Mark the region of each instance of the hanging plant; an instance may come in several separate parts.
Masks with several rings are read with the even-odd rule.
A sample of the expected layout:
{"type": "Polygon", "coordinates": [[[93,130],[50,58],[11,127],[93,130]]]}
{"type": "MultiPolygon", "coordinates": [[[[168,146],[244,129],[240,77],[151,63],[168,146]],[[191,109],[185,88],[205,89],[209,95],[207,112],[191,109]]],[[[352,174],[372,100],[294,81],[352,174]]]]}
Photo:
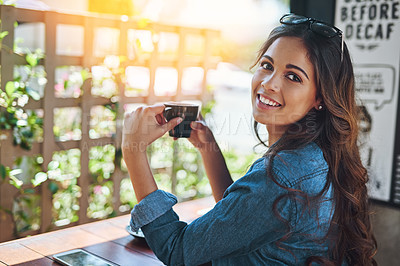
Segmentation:
{"type": "Polygon", "coordinates": [[[42,129],[43,122],[42,118],[38,117],[37,113],[33,111],[27,111],[22,108],[31,100],[29,99],[40,100],[40,96],[38,90],[33,87],[38,86],[44,86],[47,81],[45,77],[45,72],[37,68],[38,63],[44,56],[40,50],[36,50],[35,52],[28,52],[25,58],[28,65],[23,66],[23,73],[15,76],[14,80],[6,83],[5,90],[0,92],[0,130],[11,130],[13,134],[13,141],[14,145],[18,145],[27,150],[31,149],[34,139],[42,129]]]}
{"type": "MultiPolygon", "coordinates": [[[[19,146],[23,149],[31,149],[33,142],[42,131],[43,121],[35,111],[23,109],[30,100],[40,100],[39,88],[44,86],[47,83],[46,74],[43,67],[38,66],[40,60],[44,58],[44,53],[40,50],[32,52],[28,50],[22,50],[17,47],[10,48],[2,43],[3,40],[8,34],[7,30],[0,33],[0,49],[5,52],[18,55],[25,54],[26,65],[19,66],[15,68],[14,80],[6,82],[4,90],[0,90],[0,141],[7,140],[8,136],[12,136],[13,144],[19,146]],[[4,130],[11,131],[12,134],[4,134],[4,130]]],[[[25,229],[17,230],[18,225],[16,220],[15,215],[21,214],[17,220],[27,223],[28,219],[24,212],[26,206],[30,207],[31,197],[34,193],[34,188],[44,182],[48,178],[42,173],[37,173],[34,177],[30,179],[31,185],[25,184],[22,178],[23,172],[19,167],[13,169],[0,163],[0,185],[7,183],[11,185],[17,189],[14,203],[14,207],[18,206],[15,214],[13,210],[0,205],[0,213],[11,215],[11,219],[14,224],[14,234],[18,237],[18,231],[22,231],[34,228],[29,226],[25,229]]],[[[5,1],[0,1],[1,4],[5,1]]],[[[33,222],[27,224],[34,224],[33,222]]]]}

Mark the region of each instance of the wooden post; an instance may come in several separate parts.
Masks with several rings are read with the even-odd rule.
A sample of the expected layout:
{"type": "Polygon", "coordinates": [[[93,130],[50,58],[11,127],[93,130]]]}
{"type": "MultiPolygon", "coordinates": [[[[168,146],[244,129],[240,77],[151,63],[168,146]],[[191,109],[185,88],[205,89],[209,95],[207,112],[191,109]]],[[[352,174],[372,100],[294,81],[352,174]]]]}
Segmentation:
{"type": "Polygon", "coordinates": [[[202,87],[202,91],[201,96],[202,102],[207,102],[210,98],[210,93],[207,88],[207,76],[208,72],[211,67],[212,39],[213,38],[215,37],[215,33],[207,30],[204,33],[205,43],[203,61],[202,68],[203,66],[204,73],[202,87]]]}
{"type": "Polygon", "coordinates": [[[80,176],[78,179],[78,184],[81,189],[81,196],[79,199],[79,224],[85,223],[89,221],[87,214],[87,210],[89,205],[89,187],[91,183],[89,171],[89,152],[91,147],[90,142],[89,132],[90,128],[90,110],[92,106],[91,83],[91,79],[85,81],[82,87],[83,91],[83,95],[81,99],[81,109],[82,113],[81,130],[82,133],[80,143],[80,148],[81,152],[80,159],[80,176]]]}
{"type": "MultiPolygon", "coordinates": [[[[13,80],[13,71],[14,65],[13,56],[14,34],[15,8],[11,6],[6,6],[0,5],[1,31],[8,31],[8,35],[4,38],[2,42],[0,62],[1,66],[1,89],[4,91],[7,82],[13,80]]],[[[0,242],[10,240],[14,238],[14,224],[11,216],[5,210],[12,210],[14,197],[16,193],[16,189],[12,186],[7,184],[9,180],[6,178],[0,188],[0,205],[2,209],[0,209],[0,242]]],[[[13,151],[12,139],[13,137],[11,131],[1,131],[0,134],[7,138],[0,141],[0,161],[2,165],[10,167],[13,163],[11,155],[13,151]]]]}
{"type": "Polygon", "coordinates": [[[185,46],[186,40],[186,34],[183,28],[180,28],[179,35],[179,41],[178,56],[178,60],[176,68],[177,68],[178,74],[178,80],[176,96],[176,100],[178,101],[183,99],[182,90],[182,84],[183,72],[185,64],[185,56],[186,44],[185,46]]]}
{"type": "Polygon", "coordinates": [[[159,34],[158,29],[156,25],[153,25],[152,36],[154,49],[151,55],[149,67],[150,71],[150,81],[147,99],[147,104],[151,104],[155,102],[156,101],[155,90],[154,91],[155,83],[155,77],[156,69],[158,65],[158,58],[159,60],[158,51],[158,44],[159,34]]]}
{"type": "MultiPolygon", "coordinates": [[[[13,186],[8,184],[10,178],[6,178],[0,187],[0,205],[2,209],[0,209],[0,242],[14,239],[16,230],[15,226],[14,221],[10,213],[7,213],[7,211],[12,211],[13,207],[14,199],[16,197],[18,190],[13,186]]],[[[13,155],[14,151],[14,147],[12,143],[13,136],[11,131],[1,131],[0,135],[4,134],[7,138],[4,140],[0,140],[0,160],[3,165],[10,167],[12,166],[15,158],[13,155]]]]}
{"type": "Polygon", "coordinates": [[[11,6],[0,5],[1,32],[7,31],[8,35],[2,40],[1,55],[0,63],[1,65],[1,89],[4,91],[7,82],[13,80],[14,62],[13,54],[14,40],[14,23],[16,22],[15,13],[15,7],[11,6]]]}
{"type": "MultiPolygon", "coordinates": [[[[47,83],[45,87],[43,102],[44,115],[43,124],[43,137],[44,137],[42,149],[43,153],[43,161],[44,169],[46,172],[48,163],[52,161],[53,153],[56,149],[55,139],[53,130],[54,122],[54,118],[55,96],[54,92],[56,60],[56,34],[57,12],[45,12],[45,49],[46,54],[44,64],[47,75],[47,83]]],[[[52,226],[52,210],[53,206],[52,201],[52,194],[48,187],[50,181],[48,180],[41,185],[41,227],[40,232],[45,232],[50,230],[52,226]]]]}
{"type": "Polygon", "coordinates": [[[83,67],[90,68],[94,63],[93,56],[93,46],[94,32],[93,19],[89,17],[85,17],[84,22],[84,51],[82,63],[83,67]]]}
{"type": "MultiPolygon", "coordinates": [[[[85,81],[82,87],[83,92],[83,96],[81,96],[81,109],[82,113],[81,130],[82,133],[79,147],[81,152],[80,162],[81,166],[81,174],[78,180],[78,184],[81,189],[81,196],[79,199],[79,224],[85,223],[90,220],[87,215],[87,211],[89,204],[89,191],[90,179],[88,166],[89,162],[89,151],[91,147],[89,134],[90,126],[90,110],[92,106],[92,96],[91,92],[92,86],[92,79],[85,81]]],[[[87,17],[84,20],[84,53],[82,61],[83,67],[90,69],[94,62],[93,48],[94,28],[93,18],[87,17]]]]}
{"type": "MultiPolygon", "coordinates": [[[[121,153],[120,148],[122,140],[122,127],[124,115],[124,106],[126,102],[124,87],[121,80],[119,80],[118,89],[118,107],[116,111],[116,130],[114,142],[115,150],[114,167],[114,172],[112,176],[113,186],[113,209],[117,215],[122,213],[119,211],[120,203],[120,185],[123,178],[123,173],[120,167],[121,163],[121,159],[120,155],[121,153]]],[[[119,54],[128,58],[128,51],[127,46],[128,38],[128,32],[127,23],[121,20],[120,25],[120,35],[119,50],[119,54]]]]}

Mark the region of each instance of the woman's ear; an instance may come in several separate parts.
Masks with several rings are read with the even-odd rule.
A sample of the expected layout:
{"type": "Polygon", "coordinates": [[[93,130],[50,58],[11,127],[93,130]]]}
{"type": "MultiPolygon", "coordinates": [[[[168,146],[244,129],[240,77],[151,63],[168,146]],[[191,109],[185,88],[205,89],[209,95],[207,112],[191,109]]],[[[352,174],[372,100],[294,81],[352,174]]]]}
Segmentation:
{"type": "Polygon", "coordinates": [[[320,111],[324,109],[324,107],[322,99],[319,97],[318,97],[315,102],[314,108],[318,111],[320,111]]]}

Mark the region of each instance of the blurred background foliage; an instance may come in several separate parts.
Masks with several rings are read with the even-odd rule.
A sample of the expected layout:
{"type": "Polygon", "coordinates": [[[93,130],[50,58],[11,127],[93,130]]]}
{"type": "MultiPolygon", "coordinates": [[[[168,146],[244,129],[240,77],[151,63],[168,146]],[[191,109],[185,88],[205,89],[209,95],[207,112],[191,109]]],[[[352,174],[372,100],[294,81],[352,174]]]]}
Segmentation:
{"type": "MultiPolygon", "coordinates": [[[[40,229],[41,201],[40,187],[45,181],[52,195],[53,225],[57,227],[64,226],[78,221],[79,201],[81,189],[77,184],[81,174],[81,152],[78,148],[53,153],[52,161],[46,166],[43,165],[43,159],[40,154],[30,157],[19,157],[11,168],[0,164],[0,185],[5,185],[6,181],[19,190],[11,210],[0,207],[0,212],[11,215],[15,224],[15,236],[21,236],[28,231],[40,229]]],[[[127,58],[112,55],[106,56],[103,64],[87,69],[77,66],[61,66],[56,69],[54,93],[56,98],[79,98],[84,94],[82,87],[86,79],[91,78],[92,84],[91,95],[109,98],[110,104],[93,107],[90,111],[90,138],[115,137],[117,125],[118,96],[119,86],[126,88],[126,94],[137,95],[147,95],[143,85],[136,88],[128,76],[137,73],[141,75],[146,71],[138,68],[127,70],[123,64],[127,58]]],[[[14,47],[14,52],[25,56],[27,64],[16,68],[14,80],[7,84],[0,101],[0,138],[3,138],[2,130],[12,130],[14,144],[29,150],[33,142],[41,142],[43,138],[43,110],[27,111],[23,108],[31,99],[36,100],[43,96],[44,87],[47,81],[44,69],[40,62],[45,56],[40,49],[35,51],[14,47]]],[[[201,157],[197,150],[185,139],[174,140],[166,134],[151,145],[148,149],[149,161],[159,188],[176,194],[181,202],[211,195],[211,189],[203,167],[201,157]]],[[[119,212],[128,213],[137,202],[127,171],[118,147],[107,145],[91,147],[89,151],[89,203],[86,213],[89,218],[98,219],[113,217],[119,212]],[[116,169],[116,165],[121,166],[124,176],[120,184],[114,184],[113,175],[116,169]],[[113,196],[115,185],[119,186],[119,200],[118,209],[114,209],[113,196]]],[[[213,50],[217,51],[219,60],[232,63],[247,71],[252,64],[260,45],[260,40],[239,43],[226,38],[222,38],[213,44],[213,50]]],[[[54,108],[54,135],[60,146],[66,141],[82,139],[81,121],[82,109],[76,108],[54,108]]],[[[259,154],[236,151],[233,146],[222,150],[229,169],[234,180],[240,178],[259,154]]],[[[89,11],[103,13],[133,16],[140,15],[143,10],[130,5],[125,11],[129,13],[120,14],[120,6],[130,2],[136,3],[138,8],[143,1],[106,1],[90,0],[89,11]]],[[[135,53],[144,57],[152,51],[151,35],[147,36],[139,30],[135,30],[130,41],[135,53]],[[145,46],[150,39],[149,47],[145,46]]],[[[202,104],[202,116],[212,115],[216,103],[214,99],[202,104]]],[[[177,45],[167,46],[160,56],[170,56],[176,52],[177,45]]],[[[202,47],[200,42],[198,46],[191,44],[191,55],[197,56],[202,47]]],[[[207,84],[208,92],[213,93],[218,88],[211,84],[207,84]]],[[[144,25],[152,20],[144,17],[138,22],[144,25]]],[[[0,35],[0,41],[8,34],[3,31],[0,35]]],[[[159,36],[161,45],[165,36],[159,36]]],[[[168,41],[174,40],[174,36],[168,36],[168,41]]],[[[280,1],[287,5],[289,1],[280,1]]],[[[23,43],[22,39],[15,43],[23,43]]]]}
{"type": "MultiPolygon", "coordinates": [[[[170,136],[166,135],[153,143],[148,150],[150,163],[159,188],[176,194],[180,201],[184,201],[203,197],[211,195],[211,189],[203,167],[201,157],[198,151],[192,147],[188,140],[182,139],[175,141],[170,136]]],[[[27,157],[17,158],[14,169],[22,169],[21,173],[17,175],[19,182],[26,184],[36,179],[29,180],[32,175],[38,178],[41,174],[46,175],[49,180],[48,186],[53,195],[53,221],[55,226],[62,226],[78,221],[79,204],[78,200],[81,195],[81,188],[76,184],[80,173],[80,150],[75,149],[65,151],[55,152],[46,173],[41,172],[41,164],[42,158],[39,156],[35,158],[27,157]]],[[[95,219],[101,219],[114,217],[117,210],[113,209],[112,199],[113,191],[113,185],[112,175],[115,169],[115,160],[116,148],[111,145],[92,147],[89,153],[89,167],[91,178],[91,184],[89,188],[89,206],[87,210],[88,217],[95,219]]],[[[37,230],[40,225],[40,197],[32,184],[32,187],[24,188],[15,199],[12,214],[17,226],[17,235],[29,230],[37,230]]],[[[241,177],[256,158],[255,154],[242,155],[232,150],[222,152],[225,158],[233,179],[235,180],[241,177]]],[[[126,176],[120,184],[120,203],[119,212],[129,212],[137,202],[128,174],[125,172],[126,176]]]]}
{"type": "MultiPolygon", "coordinates": [[[[80,175],[81,152],[78,148],[53,153],[52,161],[47,165],[47,172],[42,171],[43,158],[39,155],[32,157],[21,157],[16,160],[14,166],[8,171],[8,175],[13,177],[10,183],[20,190],[14,201],[13,210],[5,210],[12,216],[16,225],[15,234],[20,235],[27,231],[38,230],[40,226],[40,216],[41,212],[39,186],[46,180],[53,199],[53,225],[62,226],[78,221],[79,201],[81,194],[81,189],[78,185],[78,179],[80,175]]],[[[180,201],[195,199],[211,195],[211,189],[203,167],[200,154],[186,139],[179,139],[175,141],[167,134],[150,145],[148,149],[149,161],[159,188],[176,194],[180,201]]],[[[94,219],[102,219],[116,216],[117,211],[124,212],[129,212],[137,202],[132,186],[121,156],[116,156],[120,151],[113,145],[91,147],[89,151],[89,171],[91,177],[89,191],[89,205],[87,211],[87,217],[94,219]],[[126,177],[120,182],[120,204],[118,210],[113,209],[113,192],[114,182],[112,178],[116,164],[121,165],[126,177]]],[[[79,140],[82,134],[80,127],[82,114],[80,108],[55,108],[54,113],[54,134],[61,146],[63,141],[79,140]]],[[[106,136],[111,137],[115,135],[118,103],[114,103],[95,107],[90,111],[91,127],[89,133],[92,140],[106,136]]],[[[74,68],[62,68],[60,75],[64,77],[62,88],[56,85],[55,92],[60,93],[61,97],[79,95],[83,94],[76,84],[82,85],[84,80],[76,82],[76,77],[90,77],[90,71],[74,68]]],[[[231,149],[223,152],[234,180],[242,176],[255,158],[256,154],[242,155],[231,149]]],[[[115,97],[114,86],[99,86],[95,89],[102,96],[115,97]]],[[[204,117],[212,113],[216,101],[212,100],[202,105],[202,113],[204,117]]]]}

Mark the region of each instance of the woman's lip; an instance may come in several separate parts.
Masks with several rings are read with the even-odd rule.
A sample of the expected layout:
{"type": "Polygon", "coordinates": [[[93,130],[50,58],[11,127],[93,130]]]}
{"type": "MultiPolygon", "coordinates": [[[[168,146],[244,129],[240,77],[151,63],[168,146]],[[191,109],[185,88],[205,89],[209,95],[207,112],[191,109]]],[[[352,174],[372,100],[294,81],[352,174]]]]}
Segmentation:
{"type": "Polygon", "coordinates": [[[272,109],[276,109],[283,106],[278,102],[269,97],[266,96],[260,93],[257,93],[256,102],[257,106],[262,109],[266,109],[270,110],[272,109]],[[269,100],[273,102],[279,104],[276,106],[274,106],[266,104],[262,102],[261,103],[260,96],[269,100]]]}
{"type": "Polygon", "coordinates": [[[261,95],[262,97],[267,99],[271,101],[280,105],[281,106],[283,105],[279,102],[261,93],[257,93],[257,98],[260,98],[261,95]]]}
{"type": "Polygon", "coordinates": [[[281,107],[281,105],[279,106],[273,106],[267,105],[261,102],[259,98],[259,95],[257,95],[256,100],[256,105],[259,109],[270,110],[274,110],[281,107]]]}

